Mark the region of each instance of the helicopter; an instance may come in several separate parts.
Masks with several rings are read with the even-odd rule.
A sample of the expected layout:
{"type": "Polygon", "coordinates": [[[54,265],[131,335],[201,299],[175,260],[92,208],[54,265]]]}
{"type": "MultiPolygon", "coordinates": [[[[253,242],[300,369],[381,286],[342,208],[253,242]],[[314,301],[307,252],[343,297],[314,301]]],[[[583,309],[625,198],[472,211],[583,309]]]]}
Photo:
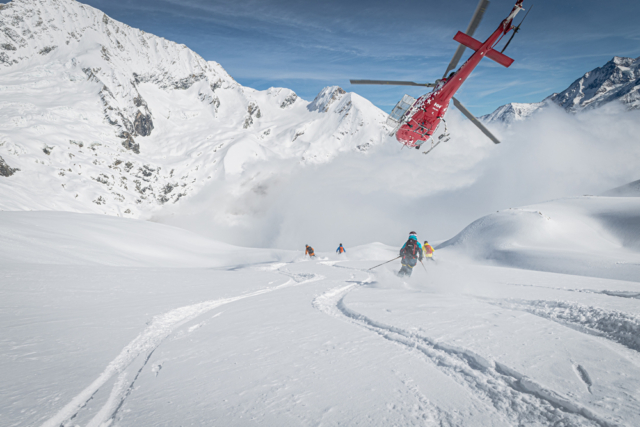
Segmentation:
{"type": "MultiPolygon", "coordinates": [[[[490,139],[496,144],[501,142],[453,96],[485,56],[505,67],[509,67],[515,60],[503,54],[520,27],[527,14],[516,28],[512,25],[513,19],[523,8],[523,0],[517,0],[510,14],[483,43],[472,37],[480,22],[489,4],[489,0],[480,0],[465,34],[459,30],[453,39],[460,43],[442,78],[433,83],[417,83],[405,81],[367,80],[350,80],[351,84],[419,86],[435,88],[431,92],[421,96],[417,99],[405,94],[392,111],[386,123],[394,128],[390,135],[395,135],[397,140],[405,146],[418,149],[433,136],[443,119],[451,101],[468,118],[490,139]],[[475,51],[457,71],[451,72],[458,64],[467,47],[475,51]],[[494,48],[505,35],[513,29],[513,34],[499,53],[494,48]]],[[[423,154],[427,154],[440,143],[449,139],[445,122],[445,130],[435,142],[432,138],[431,148],[423,154]]]]}

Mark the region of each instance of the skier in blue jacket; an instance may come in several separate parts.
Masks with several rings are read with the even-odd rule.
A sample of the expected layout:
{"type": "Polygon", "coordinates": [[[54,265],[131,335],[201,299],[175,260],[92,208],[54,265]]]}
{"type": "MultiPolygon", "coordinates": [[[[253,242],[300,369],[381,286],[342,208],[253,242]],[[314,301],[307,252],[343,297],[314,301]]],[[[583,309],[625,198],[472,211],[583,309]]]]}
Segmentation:
{"type": "Polygon", "coordinates": [[[346,253],[346,250],[340,242],[340,244],[338,248],[337,247],[336,253],[340,254],[345,253],[346,253]]]}
{"type": "Polygon", "coordinates": [[[413,267],[416,265],[418,260],[422,261],[423,257],[423,250],[421,245],[418,240],[416,233],[412,231],[409,236],[409,238],[400,251],[400,256],[402,256],[402,267],[397,276],[411,276],[413,267]]]}

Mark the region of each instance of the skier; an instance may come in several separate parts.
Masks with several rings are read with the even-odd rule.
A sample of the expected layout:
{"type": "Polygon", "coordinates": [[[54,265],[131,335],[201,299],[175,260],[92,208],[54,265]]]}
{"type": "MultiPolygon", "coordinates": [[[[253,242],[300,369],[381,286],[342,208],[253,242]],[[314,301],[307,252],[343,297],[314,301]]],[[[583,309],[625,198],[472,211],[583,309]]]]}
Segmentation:
{"type": "Polygon", "coordinates": [[[305,245],[306,247],[305,251],[305,255],[309,255],[310,258],[315,257],[314,249],[310,246],[309,245],[305,245]]]}
{"type": "Polygon", "coordinates": [[[434,249],[433,248],[428,242],[428,241],[425,240],[423,246],[423,250],[425,258],[427,258],[433,260],[434,249]]]}
{"type": "Polygon", "coordinates": [[[423,250],[418,240],[416,233],[412,231],[409,236],[409,238],[400,251],[400,256],[402,256],[402,267],[397,276],[411,276],[413,267],[417,264],[418,258],[421,262],[423,258],[423,250]]]}
{"type": "Polygon", "coordinates": [[[343,246],[341,242],[338,248],[337,247],[336,253],[337,253],[341,254],[346,253],[346,249],[343,246]]]}

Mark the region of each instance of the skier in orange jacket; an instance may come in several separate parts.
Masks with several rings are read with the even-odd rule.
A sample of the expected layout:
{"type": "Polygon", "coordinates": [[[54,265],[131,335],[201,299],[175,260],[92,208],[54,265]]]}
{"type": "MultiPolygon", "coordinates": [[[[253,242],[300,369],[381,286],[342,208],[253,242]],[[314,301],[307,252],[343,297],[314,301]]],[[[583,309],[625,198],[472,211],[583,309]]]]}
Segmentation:
{"type": "Polygon", "coordinates": [[[315,257],[314,249],[310,246],[309,245],[305,245],[306,247],[305,251],[305,255],[309,255],[310,258],[315,257]]]}

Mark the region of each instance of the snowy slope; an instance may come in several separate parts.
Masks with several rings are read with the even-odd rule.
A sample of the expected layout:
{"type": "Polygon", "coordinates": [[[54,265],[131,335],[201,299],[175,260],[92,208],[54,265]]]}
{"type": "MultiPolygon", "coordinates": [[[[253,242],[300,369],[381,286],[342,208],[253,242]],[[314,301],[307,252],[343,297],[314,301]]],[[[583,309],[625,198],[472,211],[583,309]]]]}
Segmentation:
{"type": "Polygon", "coordinates": [[[176,268],[213,267],[232,264],[239,259],[256,263],[291,259],[292,255],[284,251],[270,250],[250,250],[212,241],[186,231],[156,223],[98,215],[43,211],[39,212],[0,212],[0,240],[4,243],[0,249],[0,256],[6,264],[34,263],[52,265],[58,264],[73,265],[94,265],[128,267],[172,267],[176,268]]]}
{"type": "Polygon", "coordinates": [[[629,110],[640,108],[640,58],[615,57],[604,65],[586,73],[580,78],[573,82],[568,88],[561,92],[552,94],[539,103],[524,104],[512,103],[501,106],[492,113],[481,117],[486,123],[497,122],[508,124],[525,119],[540,109],[552,103],[556,104],[569,113],[574,113],[597,108],[615,101],[619,102],[629,110]]]}
{"type": "Polygon", "coordinates": [[[640,199],[628,197],[602,197],[587,196],[576,198],[564,199],[518,208],[501,211],[482,218],[471,224],[456,236],[438,247],[460,252],[477,260],[488,260],[500,265],[570,274],[616,278],[624,280],[640,281],[640,199]]]}
{"type": "Polygon", "coordinates": [[[603,193],[602,196],[617,197],[640,197],[640,180],[637,180],[628,184],[609,190],[603,193]]]}
{"type": "MultiPolygon", "coordinates": [[[[639,199],[633,195],[635,182],[597,197],[567,198],[499,212],[479,219],[436,250],[434,259],[416,267],[410,280],[396,278],[399,260],[368,270],[396,256],[399,248],[373,243],[353,248],[343,236],[378,238],[389,230],[440,227],[457,211],[430,198],[423,206],[412,201],[436,192],[463,198],[459,212],[509,186],[514,191],[560,183],[558,177],[619,179],[635,168],[633,115],[624,117],[614,135],[626,144],[601,147],[607,139],[581,122],[548,127],[541,144],[506,144],[490,163],[479,163],[495,147],[473,137],[479,132],[453,115],[449,123],[460,132],[454,144],[442,146],[437,157],[411,156],[385,141],[384,114],[362,98],[336,87],[324,89],[311,104],[286,89],[253,90],[239,85],[217,64],[205,61],[184,47],[125,26],[82,4],[67,0],[13,1],[0,9],[0,211],[0,224],[0,422],[1,426],[351,425],[374,426],[635,426],[640,408],[640,326],[639,199]],[[221,228],[230,228],[244,212],[255,213],[249,225],[277,236],[283,227],[301,251],[267,250],[227,245],[181,229],[137,219],[184,213],[171,207],[197,207],[204,218],[228,214],[221,228]],[[313,232],[327,234],[315,260],[303,257],[301,245],[313,232]],[[575,140],[595,139],[592,147],[554,139],[569,125],[585,130],[575,140]],[[267,205],[297,206],[293,212],[269,211],[267,205]],[[332,242],[345,241],[346,255],[334,254],[332,242]],[[485,167],[497,175],[496,180],[478,181],[485,167]],[[432,213],[442,205],[445,213],[438,219],[432,213]]],[[[186,214],[194,229],[205,227],[186,214]]]]}
{"type": "MultiPolygon", "coordinates": [[[[143,221],[99,215],[47,212],[0,212],[0,237],[12,244],[1,247],[0,374],[0,415],[3,426],[202,425],[387,425],[508,426],[519,425],[593,427],[634,425],[640,406],[640,349],[637,307],[640,285],[603,276],[615,270],[585,268],[584,274],[596,273],[597,278],[519,269],[517,262],[505,263],[509,268],[470,261],[455,245],[436,251],[435,260],[417,268],[410,279],[400,280],[392,274],[399,268],[397,261],[371,271],[367,269],[395,256],[397,249],[376,244],[347,249],[347,255],[322,254],[314,261],[295,253],[236,248],[203,239],[185,231],[143,221]]],[[[529,255],[572,222],[580,231],[591,227],[580,225],[590,214],[605,213],[621,218],[637,208],[628,198],[608,198],[606,206],[594,198],[560,201],[547,207],[552,221],[535,212],[516,214],[511,237],[526,245],[529,255]],[[540,221],[557,225],[528,229],[540,221]]],[[[555,256],[577,256],[587,266],[594,251],[572,252],[578,244],[608,232],[601,226],[584,239],[570,227],[565,233],[567,240],[555,256]]],[[[485,234],[489,249],[500,245],[510,232],[485,234]]],[[[620,246],[615,255],[638,253],[635,243],[620,246]]],[[[479,234],[467,233],[467,246],[479,234]]],[[[549,263],[537,257],[543,267],[549,263]]]]}
{"type": "Polygon", "coordinates": [[[299,99],[292,90],[280,88],[258,91],[240,86],[216,62],[208,62],[186,47],[138,30],[113,20],[98,10],[72,0],[15,0],[0,8],[0,205],[3,210],[50,209],[148,218],[154,213],[195,194],[210,180],[253,181],[253,186],[245,190],[260,189],[261,183],[249,169],[256,163],[284,160],[294,164],[317,164],[331,160],[343,152],[363,152],[386,140],[385,114],[365,99],[336,87],[325,88],[312,103],[299,99]]]}

